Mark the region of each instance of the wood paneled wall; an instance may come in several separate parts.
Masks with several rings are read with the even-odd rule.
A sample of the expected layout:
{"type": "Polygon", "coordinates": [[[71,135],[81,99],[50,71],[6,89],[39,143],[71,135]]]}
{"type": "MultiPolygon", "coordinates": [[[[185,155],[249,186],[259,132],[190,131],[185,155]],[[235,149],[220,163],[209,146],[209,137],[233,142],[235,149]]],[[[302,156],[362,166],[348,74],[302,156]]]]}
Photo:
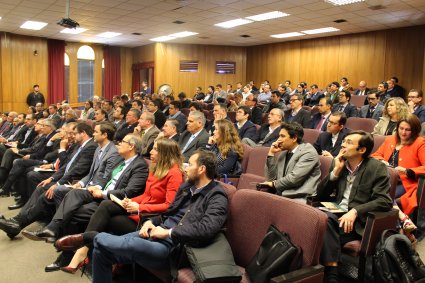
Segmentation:
{"type": "Polygon", "coordinates": [[[123,48],[123,46],[120,50],[121,56],[121,93],[131,94],[132,88],[132,74],[133,54],[133,50],[130,48],[123,48]]]}
{"type": "Polygon", "coordinates": [[[142,47],[133,48],[133,63],[153,62],[155,59],[155,44],[149,44],[151,45],[140,46],[142,47]]]}
{"type": "Polygon", "coordinates": [[[217,46],[173,44],[157,43],[155,47],[155,84],[158,88],[162,84],[166,83],[171,85],[174,91],[175,96],[182,91],[186,92],[188,97],[192,97],[197,86],[201,86],[205,90],[208,85],[214,85],[218,83],[222,84],[224,88],[227,83],[235,84],[237,81],[246,81],[246,47],[217,46]],[[215,69],[215,61],[232,61],[236,62],[236,74],[216,74],[215,69]],[[180,72],[179,69],[180,60],[199,60],[199,66],[198,72],[192,73],[180,72]]]}
{"type": "Polygon", "coordinates": [[[424,88],[425,84],[423,76],[425,67],[424,57],[425,37],[425,30],[424,26],[404,28],[364,33],[295,41],[251,47],[247,48],[247,81],[252,79],[258,83],[267,79],[271,82],[273,87],[287,79],[293,81],[293,88],[300,81],[305,81],[309,84],[317,83],[322,88],[333,81],[340,81],[340,77],[347,77],[352,87],[357,87],[360,80],[366,80],[369,87],[376,87],[378,83],[393,76],[398,76],[401,85],[408,89],[413,88],[424,88]]]}
{"type": "Polygon", "coordinates": [[[0,63],[1,67],[0,72],[1,81],[0,90],[0,109],[6,111],[14,110],[25,113],[27,108],[26,101],[27,94],[32,91],[32,87],[35,83],[40,85],[40,90],[47,98],[47,83],[48,77],[47,62],[48,58],[47,49],[47,42],[45,39],[15,35],[6,33],[2,33],[0,43],[0,63]],[[34,55],[34,51],[37,51],[37,55],[34,55]]]}

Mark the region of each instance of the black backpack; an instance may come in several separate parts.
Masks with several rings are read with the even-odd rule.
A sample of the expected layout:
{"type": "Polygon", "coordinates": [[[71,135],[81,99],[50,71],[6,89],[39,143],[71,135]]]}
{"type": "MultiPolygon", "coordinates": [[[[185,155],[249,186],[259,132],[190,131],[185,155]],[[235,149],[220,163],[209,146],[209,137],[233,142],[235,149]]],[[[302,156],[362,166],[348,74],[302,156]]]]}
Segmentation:
{"type": "Polygon", "coordinates": [[[392,230],[386,230],[382,233],[381,238],[376,247],[375,253],[373,256],[373,266],[375,281],[377,283],[402,283],[425,282],[425,267],[417,252],[413,250],[409,239],[404,235],[402,235],[392,230]]]}

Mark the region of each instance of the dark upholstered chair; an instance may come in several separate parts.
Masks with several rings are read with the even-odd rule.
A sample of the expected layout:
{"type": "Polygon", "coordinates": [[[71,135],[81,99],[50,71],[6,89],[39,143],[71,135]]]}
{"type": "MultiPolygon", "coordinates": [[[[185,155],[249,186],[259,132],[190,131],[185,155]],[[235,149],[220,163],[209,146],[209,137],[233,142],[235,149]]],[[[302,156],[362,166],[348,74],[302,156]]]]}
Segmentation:
{"type": "Polygon", "coordinates": [[[230,119],[232,123],[235,123],[236,121],[236,112],[232,111],[234,112],[227,112],[227,115],[229,119],[230,119]]]}
{"type": "Polygon", "coordinates": [[[264,174],[264,168],[267,157],[268,151],[269,151],[269,147],[256,147],[251,149],[251,151],[249,155],[249,160],[245,170],[246,173],[251,173],[256,175],[263,176],[264,174]]]}
{"type": "Polygon", "coordinates": [[[179,110],[182,112],[180,113],[183,113],[187,118],[190,112],[189,108],[183,108],[179,110]]]}
{"type": "MultiPolygon", "coordinates": [[[[243,274],[243,278],[241,282],[250,282],[244,270],[244,268],[250,261],[257,251],[270,224],[274,225],[289,235],[291,241],[302,249],[302,268],[274,278],[270,282],[322,282],[323,276],[323,267],[319,265],[319,256],[323,242],[327,218],[325,214],[314,208],[290,199],[262,192],[250,190],[238,190],[233,196],[230,202],[230,211],[227,223],[226,235],[232,248],[236,264],[238,264],[243,274]]],[[[178,276],[178,282],[194,282],[195,276],[190,268],[179,269],[178,276]]]]}
{"type": "Polygon", "coordinates": [[[319,156],[320,164],[321,175],[321,179],[323,179],[329,173],[330,167],[332,163],[333,159],[332,157],[323,156],[319,156]]]}
{"type": "Polygon", "coordinates": [[[365,100],[365,96],[352,95],[350,101],[350,103],[354,105],[358,108],[361,108],[364,104],[365,100]]]}
{"type": "Polygon", "coordinates": [[[372,150],[372,153],[376,152],[380,146],[388,136],[374,134],[373,136],[374,142],[374,146],[372,150]]]}
{"type": "Polygon", "coordinates": [[[256,190],[256,184],[259,183],[266,181],[265,177],[262,174],[261,176],[249,173],[245,173],[241,175],[238,182],[237,187],[238,190],[243,189],[247,189],[256,190]]]}
{"type": "Polygon", "coordinates": [[[312,144],[314,144],[316,141],[321,132],[321,131],[316,129],[312,129],[304,128],[304,136],[303,138],[304,142],[312,144]]]}
{"type": "Polygon", "coordinates": [[[373,130],[377,122],[375,119],[368,118],[350,117],[347,120],[346,124],[345,126],[350,129],[354,131],[355,130],[363,130],[370,133],[374,131],[373,130]]]}

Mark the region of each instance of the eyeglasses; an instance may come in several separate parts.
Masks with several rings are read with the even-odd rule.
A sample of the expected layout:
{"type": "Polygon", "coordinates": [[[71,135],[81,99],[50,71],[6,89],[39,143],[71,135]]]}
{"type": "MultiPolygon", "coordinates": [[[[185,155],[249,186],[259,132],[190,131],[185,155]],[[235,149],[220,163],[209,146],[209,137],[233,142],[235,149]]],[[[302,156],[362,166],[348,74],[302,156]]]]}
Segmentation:
{"type": "Polygon", "coordinates": [[[130,142],[123,140],[122,139],[119,143],[119,144],[126,143],[131,146],[132,144],[130,142]]]}
{"type": "Polygon", "coordinates": [[[334,122],[330,120],[328,120],[328,124],[335,125],[339,125],[339,122],[334,122]]]}
{"type": "Polygon", "coordinates": [[[378,99],[376,98],[369,98],[368,96],[367,100],[371,100],[372,101],[378,99]]]}
{"type": "Polygon", "coordinates": [[[298,100],[300,99],[290,99],[290,102],[293,102],[298,100]]]}
{"type": "Polygon", "coordinates": [[[408,96],[409,99],[419,98],[420,97],[414,96],[408,96]]]}
{"type": "Polygon", "coordinates": [[[343,138],[342,143],[345,143],[349,145],[354,145],[353,141],[349,139],[344,139],[343,138]]]}

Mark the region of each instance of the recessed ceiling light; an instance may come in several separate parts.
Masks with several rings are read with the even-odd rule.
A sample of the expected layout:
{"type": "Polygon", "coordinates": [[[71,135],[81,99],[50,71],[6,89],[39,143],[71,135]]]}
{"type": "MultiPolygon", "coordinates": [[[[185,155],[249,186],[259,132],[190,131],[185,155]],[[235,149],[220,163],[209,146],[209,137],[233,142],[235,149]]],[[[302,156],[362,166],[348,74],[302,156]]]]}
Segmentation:
{"type": "Polygon", "coordinates": [[[305,34],[298,32],[289,32],[291,33],[287,33],[271,35],[271,37],[278,38],[286,38],[300,36],[306,35],[305,34]]]}
{"type": "Polygon", "coordinates": [[[339,31],[339,29],[331,27],[327,27],[325,28],[315,29],[302,31],[300,32],[307,34],[315,34],[331,32],[339,31]]]}
{"type": "Polygon", "coordinates": [[[364,2],[366,0],[323,0],[326,2],[332,4],[336,6],[339,6],[351,4],[360,2],[364,2]]]}
{"type": "Polygon", "coordinates": [[[67,28],[60,31],[60,33],[71,34],[77,34],[87,31],[87,29],[83,28],[79,28],[71,29],[67,28]]]}
{"type": "Polygon", "coordinates": [[[106,32],[102,33],[95,36],[106,38],[111,38],[121,35],[121,33],[111,32],[106,32]]]}
{"type": "Polygon", "coordinates": [[[240,37],[247,38],[252,37],[250,35],[244,34],[242,35],[240,35],[240,37]]]}
{"type": "Polygon", "coordinates": [[[184,31],[182,32],[180,32],[168,35],[170,37],[179,38],[186,37],[198,34],[199,33],[194,32],[184,31]]]}
{"type": "Polygon", "coordinates": [[[168,41],[174,39],[175,39],[175,37],[165,36],[162,36],[158,37],[150,39],[151,41],[162,42],[168,41]]]}
{"type": "Polygon", "coordinates": [[[224,28],[232,28],[238,26],[248,24],[253,22],[251,20],[243,19],[234,19],[236,20],[232,20],[215,24],[215,26],[218,26],[224,28]]]}
{"type": "Polygon", "coordinates": [[[27,29],[36,30],[40,30],[46,26],[48,24],[43,22],[30,21],[26,21],[25,23],[20,26],[20,28],[27,29]]]}
{"type": "Polygon", "coordinates": [[[278,11],[272,11],[274,12],[270,12],[247,17],[245,18],[247,19],[255,21],[261,21],[278,18],[282,17],[289,16],[289,14],[278,11]]]}

